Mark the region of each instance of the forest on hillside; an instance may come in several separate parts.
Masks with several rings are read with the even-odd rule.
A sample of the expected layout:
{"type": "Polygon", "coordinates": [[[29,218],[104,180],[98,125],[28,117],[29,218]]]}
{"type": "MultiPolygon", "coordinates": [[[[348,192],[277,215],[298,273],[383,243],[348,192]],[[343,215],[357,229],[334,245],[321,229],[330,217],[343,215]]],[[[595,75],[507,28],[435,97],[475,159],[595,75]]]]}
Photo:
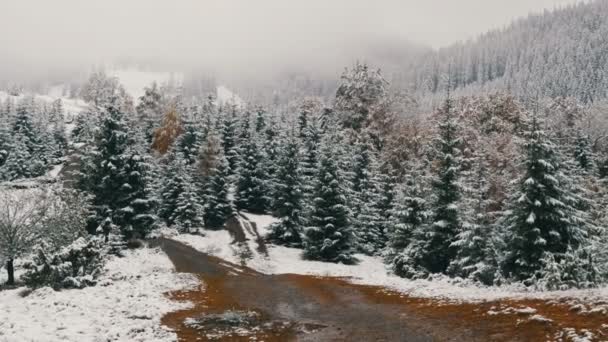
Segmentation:
{"type": "MultiPolygon", "coordinates": [[[[359,62],[343,73],[332,101],[309,97],[298,99],[290,106],[265,107],[236,101],[219,102],[213,95],[185,98],[178,88],[150,85],[136,102],[115,79],[102,72],[93,73],[81,92],[90,109],[76,116],[66,131],[61,100],[46,105],[27,95],[14,103],[9,96],[1,106],[0,176],[9,186],[27,178],[38,179],[54,165],[68,160],[70,172],[64,175],[64,186],[51,191],[53,209],[35,196],[16,197],[6,194],[6,215],[0,217],[0,243],[3,260],[11,265],[15,259],[38,250],[39,258],[27,266],[27,281],[61,283],[66,274],[61,265],[67,256],[65,247],[76,240],[75,255],[93,255],[89,261],[97,263],[97,254],[92,252],[104,244],[120,249],[170,227],[184,234],[200,234],[221,228],[238,211],[278,216],[267,239],[272,243],[300,248],[305,259],[348,264],[357,263],[356,253],[380,256],[395,274],[412,279],[447,276],[487,285],[518,283],[544,290],[596,287],[608,278],[608,254],[605,247],[608,237],[608,118],[601,104],[586,106],[573,97],[539,98],[530,108],[509,92],[456,97],[447,76],[443,104],[427,115],[402,115],[417,104],[393,89],[378,70],[359,62]],[[33,208],[29,214],[41,216],[26,228],[15,225],[10,216],[24,206],[33,208]],[[98,236],[97,242],[82,243],[91,236],[98,236]],[[56,230],[68,223],[71,229],[56,230]]],[[[96,267],[83,267],[67,284],[87,285],[96,267]]]]}

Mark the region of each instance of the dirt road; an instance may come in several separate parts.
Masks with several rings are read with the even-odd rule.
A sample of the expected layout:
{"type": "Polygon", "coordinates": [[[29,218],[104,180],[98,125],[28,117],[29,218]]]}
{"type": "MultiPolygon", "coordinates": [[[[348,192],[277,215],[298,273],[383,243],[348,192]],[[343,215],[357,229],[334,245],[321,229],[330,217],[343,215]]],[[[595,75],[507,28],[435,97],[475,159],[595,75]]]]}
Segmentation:
{"type": "Polygon", "coordinates": [[[603,313],[578,315],[565,303],[535,300],[488,302],[475,304],[459,303],[446,303],[431,299],[411,298],[379,287],[350,284],[345,279],[296,275],[265,275],[244,267],[204,254],[173,240],[159,239],[159,244],[175,265],[177,271],[193,273],[201,278],[205,288],[168,294],[175,300],[188,300],[195,304],[193,308],[167,314],[161,322],[176,331],[180,341],[414,341],[569,341],[564,332],[566,328],[576,331],[592,331],[601,342],[606,335],[602,324],[608,321],[603,313]],[[549,319],[533,319],[534,315],[549,319]],[[528,308],[518,313],[517,308],[528,308]]]}

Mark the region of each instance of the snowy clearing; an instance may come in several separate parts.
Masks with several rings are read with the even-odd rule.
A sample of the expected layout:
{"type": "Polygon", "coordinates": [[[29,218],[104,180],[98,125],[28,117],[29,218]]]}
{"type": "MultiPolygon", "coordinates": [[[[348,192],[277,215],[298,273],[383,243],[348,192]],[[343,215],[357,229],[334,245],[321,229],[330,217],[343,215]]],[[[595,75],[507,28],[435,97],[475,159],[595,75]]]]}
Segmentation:
{"type": "Polygon", "coordinates": [[[186,303],[171,301],[163,295],[167,292],[199,286],[199,281],[193,275],[176,273],[170,260],[158,249],[144,248],[127,252],[124,258],[110,257],[98,285],[80,290],[66,290],[57,292],[48,287],[37,289],[22,299],[21,295],[28,289],[24,287],[12,290],[0,291],[0,341],[35,341],[40,342],[63,341],[176,341],[176,335],[160,325],[160,319],[165,313],[188,307],[186,303]]]}
{"type": "MultiPolygon", "coordinates": [[[[452,302],[478,302],[505,299],[539,299],[568,302],[573,306],[579,303],[601,310],[606,309],[603,303],[608,296],[608,287],[596,289],[541,292],[533,292],[512,286],[498,287],[483,287],[459,280],[441,277],[430,280],[409,280],[391,274],[380,257],[372,257],[359,254],[355,256],[361,261],[356,265],[349,265],[303,260],[299,249],[273,245],[268,245],[268,257],[262,255],[256,251],[255,239],[246,232],[250,251],[254,251],[251,259],[246,262],[247,266],[265,274],[295,274],[340,277],[346,277],[352,282],[358,284],[382,286],[414,297],[431,298],[452,302]]],[[[198,250],[237,264],[241,262],[237,246],[229,243],[233,240],[227,231],[205,231],[206,236],[182,235],[171,237],[176,240],[185,243],[198,250]]],[[[277,219],[267,215],[255,215],[246,213],[245,216],[255,223],[261,236],[268,232],[268,226],[277,219]]]]}

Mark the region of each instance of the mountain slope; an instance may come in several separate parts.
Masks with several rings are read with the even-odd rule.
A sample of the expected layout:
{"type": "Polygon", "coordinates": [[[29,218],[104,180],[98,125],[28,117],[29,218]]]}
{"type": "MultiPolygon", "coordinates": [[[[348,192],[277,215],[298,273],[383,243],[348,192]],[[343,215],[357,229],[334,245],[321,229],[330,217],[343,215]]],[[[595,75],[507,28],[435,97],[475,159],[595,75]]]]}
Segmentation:
{"type": "Polygon", "coordinates": [[[608,15],[608,1],[601,0],[566,7],[555,11],[549,11],[518,20],[505,29],[491,31],[471,41],[460,43],[427,54],[419,61],[409,86],[421,93],[445,92],[445,78],[449,71],[452,86],[467,93],[482,90],[507,89],[517,95],[525,97],[546,96],[573,96],[586,103],[606,97],[608,86],[608,23],[605,19],[608,15]]]}

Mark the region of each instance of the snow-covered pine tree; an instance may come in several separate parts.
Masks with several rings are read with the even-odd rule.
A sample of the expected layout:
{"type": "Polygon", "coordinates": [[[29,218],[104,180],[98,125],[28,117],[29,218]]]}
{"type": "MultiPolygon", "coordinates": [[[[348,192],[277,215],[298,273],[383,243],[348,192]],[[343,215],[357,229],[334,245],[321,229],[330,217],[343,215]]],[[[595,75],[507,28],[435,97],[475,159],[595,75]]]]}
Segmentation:
{"type": "Polygon", "coordinates": [[[590,144],[588,137],[579,132],[576,139],[574,149],[574,158],[581,170],[588,172],[593,169],[593,161],[592,152],[590,144]]]}
{"type": "Polygon", "coordinates": [[[357,62],[352,69],[346,69],[341,77],[340,83],[336,92],[335,107],[340,115],[340,120],[343,126],[358,131],[365,127],[372,111],[374,111],[376,106],[387,96],[387,83],[383,78],[378,70],[372,70],[367,65],[357,62]]]}
{"type": "Polygon", "coordinates": [[[305,230],[304,247],[304,257],[311,260],[318,260],[343,263],[348,264],[356,261],[353,255],[354,249],[354,241],[349,214],[336,160],[336,156],[329,143],[326,142],[323,147],[320,159],[314,194],[313,207],[307,222],[308,225],[305,230]]]}
{"type": "Polygon", "coordinates": [[[235,211],[234,206],[230,198],[229,190],[230,184],[229,180],[230,176],[230,166],[226,157],[221,153],[217,155],[217,160],[210,166],[207,178],[204,199],[205,199],[204,216],[205,227],[209,229],[218,229],[224,226],[227,219],[234,215],[235,211]]]}
{"type": "Polygon", "coordinates": [[[184,178],[185,171],[180,171],[179,168],[185,168],[185,162],[182,156],[174,150],[172,150],[161,160],[162,180],[158,189],[159,206],[158,215],[168,226],[172,226],[174,224],[173,217],[178,205],[178,197],[184,190],[184,178]]]}
{"type": "Polygon", "coordinates": [[[461,226],[458,204],[460,197],[460,190],[458,181],[460,144],[459,132],[460,128],[452,107],[452,99],[448,96],[439,114],[439,121],[437,125],[437,135],[435,139],[437,151],[437,165],[432,183],[431,221],[425,229],[425,245],[422,251],[421,266],[431,273],[445,273],[450,263],[454,258],[458,250],[453,244],[461,226]]]}
{"type": "Polygon", "coordinates": [[[263,155],[260,147],[255,139],[244,140],[239,152],[240,158],[237,171],[236,192],[236,207],[240,210],[246,210],[253,213],[264,214],[269,207],[269,197],[267,179],[263,162],[263,155]]]}
{"type": "Polygon", "coordinates": [[[236,173],[238,167],[237,134],[237,110],[235,106],[228,108],[228,112],[220,113],[221,123],[221,138],[224,156],[228,159],[230,167],[231,173],[232,174],[236,173]]]}
{"type": "Polygon", "coordinates": [[[96,212],[91,224],[97,227],[105,218],[110,217],[112,222],[122,228],[126,223],[120,210],[123,203],[122,200],[130,197],[131,188],[126,185],[128,176],[125,172],[126,152],[129,145],[129,132],[124,115],[116,106],[111,106],[103,116],[100,129],[95,140],[96,144],[83,156],[78,183],[80,189],[91,194],[92,198],[92,206],[96,212]]]}
{"type": "Polygon", "coordinates": [[[24,178],[28,178],[38,176],[44,172],[44,165],[40,160],[33,158],[27,145],[27,137],[19,133],[13,135],[11,143],[7,147],[6,158],[2,166],[0,166],[0,179],[10,181],[24,178]]]}
{"type": "Polygon", "coordinates": [[[492,286],[498,267],[497,251],[494,244],[493,229],[493,218],[489,216],[489,208],[492,202],[489,196],[489,188],[487,171],[488,165],[485,159],[487,152],[481,145],[480,150],[475,152],[470,170],[462,174],[466,184],[463,188],[464,196],[462,200],[463,212],[463,224],[453,245],[458,249],[456,257],[450,264],[447,272],[451,275],[474,280],[492,286]]]}
{"type": "Polygon", "coordinates": [[[569,249],[576,250],[585,245],[588,233],[584,215],[577,208],[578,198],[569,191],[568,179],[561,173],[559,159],[556,148],[540,128],[537,116],[534,114],[526,132],[524,148],[524,174],[518,183],[520,188],[513,194],[510,206],[501,223],[510,234],[503,268],[508,277],[530,284],[534,283],[536,278],[541,276],[545,262],[550,258],[559,263],[565,256],[569,249]]]}
{"type": "Polygon", "coordinates": [[[178,138],[176,143],[178,148],[179,152],[183,154],[186,161],[188,165],[193,165],[196,161],[199,150],[202,144],[203,138],[202,133],[202,129],[199,124],[191,121],[185,121],[183,125],[183,132],[178,138]]]}
{"type": "Polygon", "coordinates": [[[352,164],[352,173],[350,203],[354,229],[358,247],[362,252],[370,255],[378,253],[384,248],[386,243],[384,229],[384,221],[378,206],[380,201],[379,168],[376,156],[367,141],[358,141],[355,146],[352,164]]]}
{"type": "Polygon", "coordinates": [[[22,135],[22,136],[30,154],[34,155],[40,150],[41,146],[39,138],[40,133],[36,128],[34,124],[33,114],[34,108],[34,98],[24,98],[17,105],[13,127],[13,133],[22,135]]]}
{"type": "Polygon", "coordinates": [[[403,277],[414,278],[425,275],[425,271],[420,269],[420,262],[426,238],[424,228],[429,216],[428,204],[424,198],[423,192],[424,186],[423,175],[419,163],[413,162],[408,165],[409,172],[406,176],[406,180],[402,189],[395,200],[395,205],[391,212],[389,238],[388,247],[386,253],[386,260],[395,274],[403,277]]]}
{"type": "Polygon", "coordinates": [[[190,173],[183,157],[179,157],[178,160],[179,164],[174,166],[182,182],[181,192],[178,195],[175,208],[170,219],[170,221],[174,223],[178,230],[183,233],[201,233],[201,229],[204,227],[203,216],[204,214],[200,199],[191,178],[190,173]]]}
{"type": "Polygon", "coordinates": [[[63,156],[67,147],[67,140],[63,104],[61,99],[57,99],[52,103],[50,112],[49,113],[49,118],[50,130],[52,135],[52,139],[54,143],[52,147],[53,151],[53,158],[59,158],[63,156]]]}
{"type": "Polygon", "coordinates": [[[144,136],[145,132],[132,132],[133,139],[129,147],[125,152],[125,161],[124,170],[126,183],[123,186],[126,197],[121,199],[121,207],[118,212],[123,215],[121,220],[125,224],[121,227],[121,231],[125,239],[136,238],[145,238],[150,232],[156,228],[157,221],[157,217],[155,213],[157,200],[153,192],[153,188],[151,160],[150,156],[146,153],[147,143],[144,136]]]}
{"type": "Polygon", "coordinates": [[[301,247],[302,243],[302,187],[301,170],[299,160],[299,146],[297,140],[293,135],[284,139],[285,145],[278,160],[276,182],[273,191],[273,196],[275,200],[275,215],[279,217],[280,221],[272,225],[268,238],[275,243],[295,247],[301,247]]]}
{"type": "Polygon", "coordinates": [[[143,128],[148,145],[152,143],[155,128],[160,126],[162,114],[162,95],[155,81],[150,86],[144,88],[144,94],[139,99],[139,103],[136,108],[136,111],[138,115],[138,124],[143,128]]]}

